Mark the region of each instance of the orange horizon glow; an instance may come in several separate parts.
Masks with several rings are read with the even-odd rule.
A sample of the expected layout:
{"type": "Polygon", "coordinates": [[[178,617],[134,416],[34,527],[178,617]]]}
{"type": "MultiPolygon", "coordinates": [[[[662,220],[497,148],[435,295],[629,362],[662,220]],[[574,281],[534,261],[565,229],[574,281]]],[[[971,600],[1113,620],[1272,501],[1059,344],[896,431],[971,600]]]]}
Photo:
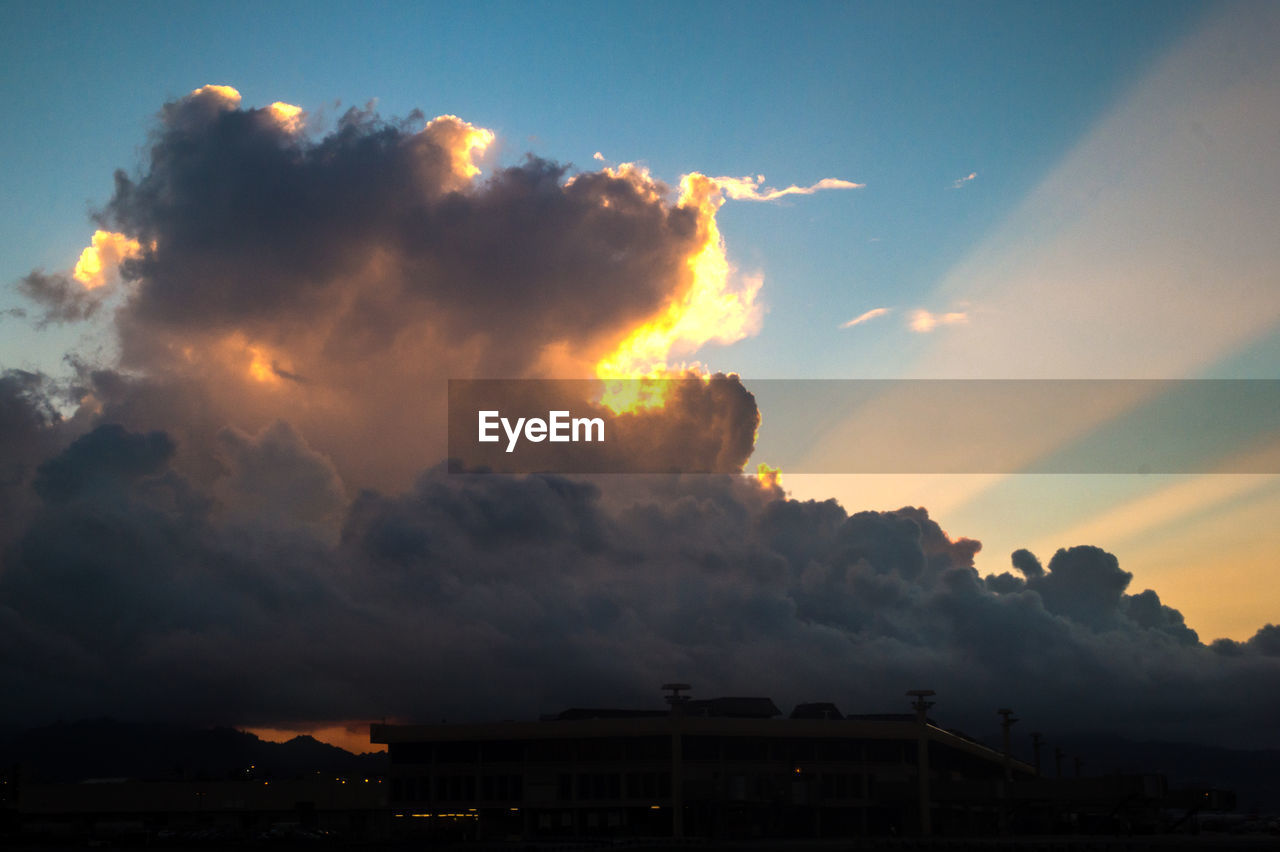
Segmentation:
{"type": "Polygon", "coordinates": [[[255,735],[261,740],[278,743],[288,742],[300,736],[309,736],[321,742],[341,748],[354,754],[387,751],[386,744],[371,743],[369,739],[370,733],[370,722],[347,722],[335,724],[328,723],[311,726],[285,727],[240,727],[241,731],[255,735]]]}

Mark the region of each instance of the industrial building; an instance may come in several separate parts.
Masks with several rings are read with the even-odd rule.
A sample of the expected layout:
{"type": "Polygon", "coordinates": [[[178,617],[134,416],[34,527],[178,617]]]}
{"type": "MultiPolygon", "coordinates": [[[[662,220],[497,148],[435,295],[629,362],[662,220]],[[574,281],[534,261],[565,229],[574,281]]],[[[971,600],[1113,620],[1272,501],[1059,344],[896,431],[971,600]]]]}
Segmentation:
{"type": "Polygon", "coordinates": [[[928,691],[914,691],[916,714],[844,715],[833,704],[803,704],[785,718],[769,698],[688,699],[685,684],[670,684],[667,710],[573,709],[540,721],[473,724],[373,725],[371,740],[389,745],[389,799],[394,827],[406,834],[493,840],[607,837],[698,837],[718,840],[916,835],[970,836],[1000,834],[1010,817],[1013,789],[1036,778],[1034,767],[934,723],[928,716],[928,691]]]}

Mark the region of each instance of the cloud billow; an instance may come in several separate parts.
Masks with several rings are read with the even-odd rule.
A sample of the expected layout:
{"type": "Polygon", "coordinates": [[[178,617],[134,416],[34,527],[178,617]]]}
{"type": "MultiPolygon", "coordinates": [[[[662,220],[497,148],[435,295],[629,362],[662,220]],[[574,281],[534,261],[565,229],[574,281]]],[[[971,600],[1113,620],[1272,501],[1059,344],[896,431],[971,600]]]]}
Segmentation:
{"type": "MultiPolygon", "coordinates": [[[[349,109],[331,133],[317,139],[298,131],[295,114],[283,122],[278,109],[243,109],[234,90],[214,85],[166,106],[139,174],[117,173],[115,192],[99,219],[137,249],[119,262],[124,292],[114,318],[121,351],[119,363],[84,377],[107,418],[137,429],[165,428],[187,452],[199,454],[224,424],[255,433],[283,416],[355,483],[404,487],[416,471],[443,458],[444,381],[448,376],[587,378],[631,331],[703,291],[691,260],[716,244],[715,201],[671,201],[669,189],[639,168],[625,167],[570,175],[567,167],[532,156],[480,179],[474,162],[493,136],[453,116],[388,121],[367,110],[349,109]],[[385,437],[370,441],[372,422],[385,437]]],[[[726,439],[734,446],[754,440],[755,418],[743,418],[726,439]]],[[[89,314],[74,293],[56,300],[60,319],[89,314]]],[[[57,287],[41,286],[38,294],[50,302],[57,287]]]]}
{"type": "MultiPolygon", "coordinates": [[[[972,568],[979,542],[949,537],[922,508],[849,514],[835,502],[797,502],[742,477],[631,477],[621,486],[546,476],[508,477],[427,472],[405,493],[360,492],[343,513],[340,535],[328,538],[317,525],[235,512],[233,487],[207,494],[173,470],[168,440],[104,425],[73,443],[36,473],[39,510],[7,552],[0,583],[0,632],[10,653],[2,677],[22,688],[6,706],[6,722],[37,721],[52,712],[263,724],[315,719],[526,716],[576,703],[652,703],[653,684],[674,676],[696,682],[702,694],[760,692],[784,702],[826,697],[853,708],[886,709],[910,686],[928,685],[946,698],[949,719],[983,721],[995,704],[1011,703],[1045,730],[1107,729],[1227,742],[1242,728],[1194,729],[1196,718],[1238,720],[1280,708],[1280,695],[1257,685],[1276,666],[1270,627],[1231,655],[1213,653],[1150,591],[1127,596],[1128,577],[1105,551],[1087,547],[1059,551],[1043,574],[999,587],[972,568]],[[1254,701],[1242,706],[1232,697],[1248,687],[1254,701]]],[[[271,478],[280,494],[330,476],[298,436],[276,427],[265,435],[231,438],[235,484],[271,478]]]]}
{"type": "MultiPolygon", "coordinates": [[[[690,680],[701,694],[769,694],[780,703],[829,699],[850,710],[903,710],[906,688],[936,688],[945,719],[986,725],[995,706],[1011,705],[1045,732],[1101,728],[1225,743],[1271,730],[1257,724],[1280,713],[1280,640],[1270,624],[1249,641],[1207,645],[1153,592],[1128,593],[1130,577],[1104,550],[1063,549],[1045,566],[1024,550],[1012,557],[1018,572],[983,578],[973,568],[978,541],[948,535],[924,508],[850,513],[836,502],[799,502],[752,478],[732,475],[594,477],[448,475],[443,464],[446,378],[589,378],[624,345],[665,357],[710,340],[734,340],[753,324],[755,289],[716,290],[729,277],[713,217],[727,190],[699,175],[682,201],[636,166],[581,173],[536,157],[480,177],[473,161],[493,137],[453,116],[386,122],[368,110],[350,110],[325,137],[313,138],[297,108],[245,109],[233,89],[210,86],[166,106],[140,172],[121,176],[99,222],[106,229],[93,299],[111,299],[120,359],[83,363],[65,388],[31,372],[0,375],[0,663],[0,724],[93,716],[270,726],[369,718],[523,718],[577,704],[654,704],[657,683],[690,680]],[[687,308],[708,303],[733,312],[732,324],[690,321],[687,308]]],[[[701,390],[653,412],[656,447],[685,430],[699,438],[680,447],[734,471],[750,454],[760,413],[738,377],[707,375],[701,390]]],[[[44,287],[44,306],[78,320],[73,290],[44,287]]]]}

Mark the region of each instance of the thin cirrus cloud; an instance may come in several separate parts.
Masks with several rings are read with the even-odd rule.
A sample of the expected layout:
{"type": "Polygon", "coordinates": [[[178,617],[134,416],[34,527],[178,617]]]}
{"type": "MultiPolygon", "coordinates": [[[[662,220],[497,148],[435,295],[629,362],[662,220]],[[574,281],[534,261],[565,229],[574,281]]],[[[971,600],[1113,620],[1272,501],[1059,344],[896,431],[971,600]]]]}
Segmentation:
{"type": "Polygon", "coordinates": [[[917,309],[911,313],[908,324],[911,331],[924,334],[932,332],[941,326],[968,324],[968,313],[956,311],[941,313],[934,313],[924,309],[917,309]]]}
{"type": "Polygon", "coordinates": [[[976,179],[978,175],[977,172],[972,172],[964,177],[955,180],[952,185],[952,188],[957,189],[961,188],[976,179]]]}
{"type": "MultiPolygon", "coordinates": [[[[932,332],[941,326],[968,324],[969,318],[968,312],[958,311],[936,313],[923,309],[916,309],[909,314],[906,321],[908,329],[914,332],[924,334],[932,332]]],[[[839,328],[846,329],[861,325],[892,313],[893,308],[879,307],[867,311],[841,324],[839,328]]]]}
{"type": "Polygon", "coordinates": [[[754,177],[748,176],[739,178],[727,177],[718,177],[713,179],[729,199],[737,200],[760,201],[772,201],[788,195],[809,195],[821,190],[834,189],[856,189],[866,187],[863,184],[836,178],[825,178],[807,187],[802,187],[793,184],[783,189],[775,189],[771,187],[763,186],[765,178],[763,174],[754,177]]]}
{"type": "Polygon", "coordinates": [[[839,327],[845,329],[859,325],[889,314],[892,310],[891,308],[879,307],[867,311],[841,324],[839,327]]]}

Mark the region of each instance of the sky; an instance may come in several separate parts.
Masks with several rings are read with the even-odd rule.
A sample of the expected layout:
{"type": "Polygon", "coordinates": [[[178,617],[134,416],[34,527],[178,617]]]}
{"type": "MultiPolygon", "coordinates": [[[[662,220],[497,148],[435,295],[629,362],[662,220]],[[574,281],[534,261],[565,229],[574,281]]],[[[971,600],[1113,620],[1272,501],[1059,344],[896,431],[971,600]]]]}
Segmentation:
{"type": "MultiPolygon", "coordinates": [[[[645,701],[673,676],[713,690],[886,709],[926,678],[961,719],[1009,703],[1064,729],[1113,719],[1108,693],[1171,736],[1225,743],[1248,715],[1225,698],[1280,667],[1280,587],[1271,579],[1280,550],[1274,428],[1189,471],[852,473],[850,428],[876,421],[876,409],[803,416],[775,389],[801,379],[1034,379],[1041,392],[1063,379],[1273,380],[1280,362],[1280,166],[1273,154],[1280,131],[1280,12],[1257,3],[664,3],[281,4],[9,3],[0,7],[6,77],[0,182],[0,427],[2,434],[0,632],[19,653],[0,675],[28,695],[7,722],[108,714],[238,724],[264,731],[343,730],[354,719],[545,713],[571,702],[645,701]],[[442,471],[446,379],[613,377],[688,370],[717,378],[645,415],[656,458],[737,471],[780,465],[782,478],[463,478],[442,471]],[[423,683],[404,683],[397,661],[430,658],[423,683]]],[[[1212,425],[1206,410],[1133,400],[1025,431],[1028,459],[1053,454],[1135,412],[1212,425]]],[[[923,396],[920,418],[951,422],[940,397],[923,396]]]]}

